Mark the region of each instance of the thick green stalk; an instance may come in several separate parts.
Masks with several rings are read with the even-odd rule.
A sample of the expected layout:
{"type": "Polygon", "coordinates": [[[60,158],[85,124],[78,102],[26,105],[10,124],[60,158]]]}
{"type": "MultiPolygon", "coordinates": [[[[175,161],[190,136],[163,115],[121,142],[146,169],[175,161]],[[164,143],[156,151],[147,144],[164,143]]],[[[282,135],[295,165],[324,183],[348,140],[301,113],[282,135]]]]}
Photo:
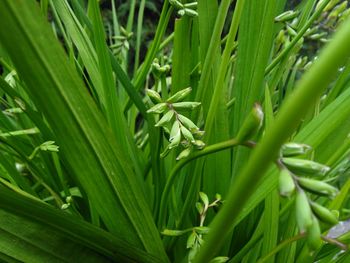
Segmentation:
{"type": "Polygon", "coordinates": [[[285,102],[277,116],[276,120],[252,153],[250,160],[238,177],[232,188],[225,204],[219,213],[214,219],[211,225],[211,230],[203,246],[193,262],[205,262],[210,260],[225,241],[225,236],[232,228],[232,223],[237,217],[243,208],[249,198],[254,192],[264,174],[276,157],[281,146],[296,129],[305,115],[325,89],[340,66],[342,66],[350,55],[350,50],[348,47],[350,44],[350,20],[347,20],[339,30],[333,40],[323,51],[314,65],[303,77],[298,84],[296,89],[285,102]]]}

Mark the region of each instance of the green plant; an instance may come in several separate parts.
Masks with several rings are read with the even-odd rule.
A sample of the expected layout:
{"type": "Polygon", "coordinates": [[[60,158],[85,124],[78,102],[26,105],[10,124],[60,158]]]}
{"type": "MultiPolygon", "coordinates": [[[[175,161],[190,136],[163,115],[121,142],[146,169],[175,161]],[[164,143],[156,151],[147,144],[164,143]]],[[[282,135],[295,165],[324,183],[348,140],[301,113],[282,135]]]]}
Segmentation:
{"type": "Polygon", "coordinates": [[[347,262],[350,257],[347,247],[350,241],[348,232],[338,236],[327,234],[328,230],[348,218],[350,126],[349,120],[350,26],[348,2],[336,0],[304,0],[294,7],[286,7],[287,1],[238,0],[206,1],[163,1],[161,11],[159,2],[130,1],[119,8],[120,1],[102,1],[102,9],[98,0],[2,0],[0,4],[0,63],[1,67],[0,158],[0,257],[1,261],[45,262],[263,262],[347,262]],[[159,22],[143,27],[143,21],[151,22],[147,10],[159,15],[159,22]],[[146,47],[149,31],[153,31],[151,43],[146,47]]]}

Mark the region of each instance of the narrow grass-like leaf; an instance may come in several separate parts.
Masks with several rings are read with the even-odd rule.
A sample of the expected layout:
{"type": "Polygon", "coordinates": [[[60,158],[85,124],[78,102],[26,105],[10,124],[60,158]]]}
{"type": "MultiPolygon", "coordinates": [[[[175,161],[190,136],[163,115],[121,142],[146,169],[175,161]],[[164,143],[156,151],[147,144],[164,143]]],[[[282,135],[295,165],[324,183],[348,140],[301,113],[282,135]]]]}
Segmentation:
{"type": "Polygon", "coordinates": [[[65,166],[70,168],[72,175],[92,201],[106,226],[110,231],[131,243],[166,261],[166,257],[157,231],[137,177],[121,152],[121,147],[115,140],[109,128],[74,70],[68,62],[63,50],[55,38],[49,26],[42,17],[39,10],[34,1],[2,1],[0,5],[0,13],[3,18],[4,25],[0,31],[0,41],[10,55],[20,75],[25,82],[37,107],[44,113],[52,129],[55,133],[60,150],[64,157],[65,166]],[[13,34],[9,35],[7,30],[11,30],[13,34]],[[13,43],[21,43],[21,45],[13,45],[13,43]]]}

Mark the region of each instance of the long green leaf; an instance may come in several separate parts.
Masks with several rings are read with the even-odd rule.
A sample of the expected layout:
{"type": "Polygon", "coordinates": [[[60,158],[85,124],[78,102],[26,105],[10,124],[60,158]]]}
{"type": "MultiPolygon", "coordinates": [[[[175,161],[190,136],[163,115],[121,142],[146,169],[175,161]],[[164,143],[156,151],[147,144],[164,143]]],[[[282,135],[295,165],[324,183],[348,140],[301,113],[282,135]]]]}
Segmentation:
{"type": "Polygon", "coordinates": [[[14,63],[20,76],[25,82],[37,107],[43,112],[56,136],[65,166],[70,169],[74,178],[81,186],[93,203],[107,228],[113,233],[129,242],[166,261],[166,257],[157,231],[140,185],[130,164],[125,158],[119,143],[115,141],[110,129],[74,70],[68,62],[63,50],[55,38],[49,26],[40,13],[35,1],[14,0],[16,1],[1,1],[0,6],[0,12],[3,22],[0,32],[1,43],[6,49],[14,63]]]}

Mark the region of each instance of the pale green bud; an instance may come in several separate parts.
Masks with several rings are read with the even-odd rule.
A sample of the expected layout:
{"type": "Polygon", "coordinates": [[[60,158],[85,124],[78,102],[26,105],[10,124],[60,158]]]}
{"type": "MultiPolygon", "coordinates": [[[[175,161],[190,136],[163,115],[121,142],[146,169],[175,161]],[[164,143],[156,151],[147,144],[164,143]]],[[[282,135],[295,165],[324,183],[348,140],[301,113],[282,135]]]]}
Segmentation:
{"type": "Polygon", "coordinates": [[[313,216],[312,219],[312,223],[307,229],[307,243],[309,248],[313,251],[319,249],[322,244],[321,236],[321,232],[319,224],[317,219],[313,216]]]}
{"type": "Polygon", "coordinates": [[[165,114],[163,116],[155,125],[157,127],[165,125],[165,124],[170,122],[174,114],[174,111],[171,110],[169,111],[165,114]]]}
{"type": "Polygon", "coordinates": [[[323,33],[318,33],[310,35],[309,38],[313,40],[318,40],[328,35],[327,34],[326,32],[325,32],[321,32],[323,33]]]}
{"type": "Polygon", "coordinates": [[[179,116],[177,116],[180,122],[187,128],[192,132],[198,131],[199,129],[190,119],[180,114],[177,115],[179,116]]]}
{"type": "MultiPolygon", "coordinates": [[[[331,1],[327,4],[323,10],[325,12],[326,12],[332,9],[340,0],[329,0],[331,1]]],[[[315,9],[316,11],[320,9],[321,5],[326,1],[329,1],[327,0],[320,0],[317,4],[315,9]]]]}
{"type": "Polygon", "coordinates": [[[337,194],[338,193],[338,189],[325,182],[308,178],[299,177],[298,180],[299,185],[304,189],[314,193],[321,194],[329,195],[333,196],[337,194]]]}
{"type": "Polygon", "coordinates": [[[295,202],[296,210],[296,221],[301,233],[303,233],[311,226],[313,222],[312,217],[312,213],[308,200],[307,196],[305,192],[301,190],[300,190],[296,192],[296,198],[295,202]]]}
{"type": "Polygon", "coordinates": [[[198,4],[198,2],[190,2],[192,3],[188,3],[184,4],[184,7],[187,8],[191,8],[192,9],[197,8],[198,4]]]}
{"type": "Polygon", "coordinates": [[[286,169],[282,169],[279,174],[279,191],[280,195],[287,197],[290,197],[294,192],[296,187],[291,173],[286,169]]]}
{"type": "Polygon", "coordinates": [[[180,153],[177,157],[176,159],[177,161],[188,157],[189,156],[191,152],[191,148],[189,147],[187,148],[180,152],[180,153]]]}
{"type": "Polygon", "coordinates": [[[47,141],[45,142],[39,146],[40,150],[45,151],[58,152],[59,150],[58,151],[59,146],[53,144],[56,142],[52,141],[47,141]]]}
{"type": "Polygon", "coordinates": [[[188,88],[181,90],[177,92],[166,100],[168,101],[166,102],[171,103],[178,102],[182,100],[188,96],[192,90],[191,86],[190,88],[189,86],[188,88]]]}
{"type": "Polygon", "coordinates": [[[282,146],[282,155],[285,157],[295,156],[302,155],[306,153],[312,149],[311,146],[304,144],[303,144],[291,142],[289,143],[287,143],[282,146]]]}
{"type": "Polygon", "coordinates": [[[195,10],[187,8],[184,8],[184,11],[187,16],[193,17],[197,17],[198,15],[198,14],[195,10]]]}
{"type": "Polygon", "coordinates": [[[175,8],[179,9],[183,9],[184,7],[182,3],[176,0],[169,0],[169,3],[175,7],[175,8]]]}
{"type": "Polygon", "coordinates": [[[169,142],[170,140],[169,149],[170,149],[174,148],[178,146],[181,140],[181,135],[180,124],[176,121],[175,121],[172,128],[170,135],[169,142]]]}
{"type": "Polygon", "coordinates": [[[199,140],[195,140],[194,142],[191,143],[198,149],[199,149],[199,150],[204,148],[205,147],[205,143],[203,141],[199,140]]]}
{"type": "Polygon", "coordinates": [[[147,113],[161,114],[162,113],[167,109],[167,103],[161,103],[157,104],[152,107],[148,110],[147,109],[147,113]]]}
{"type": "Polygon", "coordinates": [[[258,131],[261,127],[263,122],[264,115],[261,106],[258,104],[256,102],[252,110],[244,121],[240,129],[236,138],[239,142],[244,142],[252,138],[258,131]]]}
{"type": "Polygon", "coordinates": [[[314,214],[318,219],[326,223],[331,225],[335,225],[338,223],[338,219],[337,218],[331,211],[315,202],[311,202],[311,207],[314,214]]]}
{"type": "Polygon", "coordinates": [[[348,1],[343,1],[342,3],[336,6],[328,16],[329,19],[336,18],[345,10],[346,10],[348,3],[348,1]]]}
{"type": "Polygon", "coordinates": [[[193,136],[191,132],[186,128],[183,126],[181,126],[181,132],[186,139],[187,140],[192,143],[195,141],[193,136]]]}
{"type": "Polygon", "coordinates": [[[282,158],[282,162],[286,165],[287,168],[295,174],[319,175],[324,176],[330,169],[331,168],[327,166],[313,161],[301,159],[291,158],[282,158]]]}
{"type": "Polygon", "coordinates": [[[65,203],[61,205],[61,209],[64,210],[68,209],[70,207],[70,203],[65,203]]]}
{"type": "Polygon", "coordinates": [[[287,10],[289,11],[286,11],[276,17],[275,18],[275,22],[283,22],[291,20],[298,16],[299,12],[297,11],[291,10],[287,10]]]}
{"type": "Polygon", "coordinates": [[[291,27],[287,25],[286,30],[287,28],[287,32],[291,37],[295,37],[297,34],[297,32],[291,27]]]}
{"type": "Polygon", "coordinates": [[[172,106],[176,109],[191,109],[191,110],[201,105],[201,103],[199,102],[176,102],[178,103],[173,103],[172,106]]]}

